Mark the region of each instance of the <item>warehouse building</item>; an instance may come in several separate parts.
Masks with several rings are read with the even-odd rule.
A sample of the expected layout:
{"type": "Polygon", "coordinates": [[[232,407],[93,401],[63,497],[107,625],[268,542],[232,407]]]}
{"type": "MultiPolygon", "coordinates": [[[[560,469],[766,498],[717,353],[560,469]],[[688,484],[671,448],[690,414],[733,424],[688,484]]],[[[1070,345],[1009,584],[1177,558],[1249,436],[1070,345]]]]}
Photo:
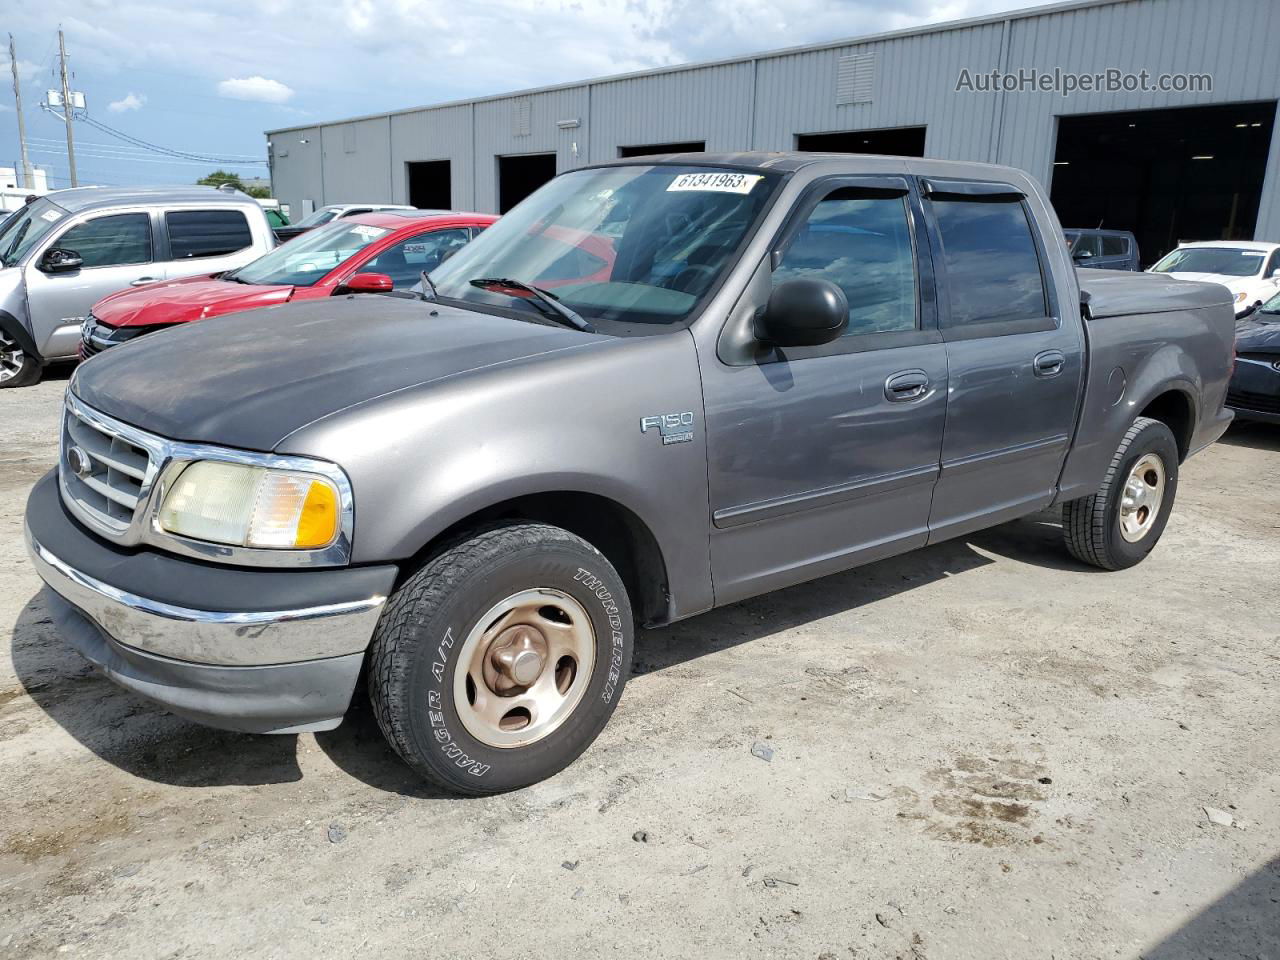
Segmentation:
{"type": "Polygon", "coordinates": [[[1087,0],[909,30],[373,115],[267,132],[274,192],[298,216],[326,203],[364,201],[504,212],[557,172],[618,157],[677,151],[800,150],[879,153],[994,162],[1022,168],[1047,183],[1065,226],[1133,229],[1148,263],[1183,239],[1280,239],[1280,137],[1273,136],[1280,85],[1274,41],[1280,34],[1280,2],[1268,0],[1087,0]]]}

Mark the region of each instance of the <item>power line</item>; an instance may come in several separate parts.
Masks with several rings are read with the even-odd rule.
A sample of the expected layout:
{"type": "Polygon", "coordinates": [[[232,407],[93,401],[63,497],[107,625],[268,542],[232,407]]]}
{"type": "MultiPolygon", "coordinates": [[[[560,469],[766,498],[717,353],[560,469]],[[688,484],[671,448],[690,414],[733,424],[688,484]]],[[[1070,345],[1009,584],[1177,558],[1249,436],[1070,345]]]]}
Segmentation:
{"type": "Polygon", "coordinates": [[[265,166],[269,163],[265,159],[251,160],[241,160],[236,158],[203,156],[158,145],[119,131],[86,114],[81,119],[95,128],[116,138],[155,153],[181,159],[199,161],[205,163],[251,163],[265,166]]]}

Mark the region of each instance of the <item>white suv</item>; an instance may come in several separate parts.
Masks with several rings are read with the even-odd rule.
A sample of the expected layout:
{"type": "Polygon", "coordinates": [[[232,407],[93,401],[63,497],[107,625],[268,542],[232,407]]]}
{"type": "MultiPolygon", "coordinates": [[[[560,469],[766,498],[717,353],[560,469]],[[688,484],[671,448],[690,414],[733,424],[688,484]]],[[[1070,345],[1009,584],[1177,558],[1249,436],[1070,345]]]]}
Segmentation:
{"type": "Polygon", "coordinates": [[[243,193],[208,187],[170,188],[83,188],[58,191],[35,200],[0,224],[0,387],[24,386],[39,381],[45,363],[76,357],[81,326],[95,302],[124,288],[192,276],[221,273],[245,265],[269,251],[276,243],[262,206],[243,193]]]}

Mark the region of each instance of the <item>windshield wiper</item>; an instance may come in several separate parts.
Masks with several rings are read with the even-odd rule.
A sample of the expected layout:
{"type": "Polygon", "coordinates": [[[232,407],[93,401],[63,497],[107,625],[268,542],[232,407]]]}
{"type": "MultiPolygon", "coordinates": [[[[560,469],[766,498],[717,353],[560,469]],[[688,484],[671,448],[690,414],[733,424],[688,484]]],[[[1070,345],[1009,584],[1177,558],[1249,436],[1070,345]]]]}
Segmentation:
{"type": "Polygon", "coordinates": [[[422,300],[428,302],[438,300],[438,292],[434,283],[430,278],[427,269],[421,272],[421,277],[423,289],[420,295],[422,300]],[[430,295],[428,297],[428,290],[430,295]]]}
{"type": "Polygon", "coordinates": [[[489,277],[469,280],[470,285],[483,289],[498,287],[504,287],[529,293],[533,301],[544,305],[555,315],[554,319],[558,319],[567,325],[584,332],[595,333],[597,329],[590,322],[562,303],[553,294],[521,281],[508,278],[489,277]]]}

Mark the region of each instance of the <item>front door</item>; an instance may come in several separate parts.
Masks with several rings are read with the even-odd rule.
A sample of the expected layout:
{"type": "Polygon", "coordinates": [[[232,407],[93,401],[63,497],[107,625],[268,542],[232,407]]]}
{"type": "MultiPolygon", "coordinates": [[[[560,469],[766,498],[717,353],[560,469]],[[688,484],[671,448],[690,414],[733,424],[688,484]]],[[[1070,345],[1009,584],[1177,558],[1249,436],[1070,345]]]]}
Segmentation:
{"type": "Polygon", "coordinates": [[[1055,288],[1046,255],[1049,239],[1033,228],[1027,198],[1007,184],[925,180],[926,206],[938,277],[940,326],[945,339],[949,374],[949,391],[941,471],[930,516],[931,543],[1033,512],[1051,503],[1074,427],[1084,368],[1084,347],[1080,321],[1063,313],[1079,304],[1064,302],[1067,287],[1055,288]]]}
{"type": "Polygon", "coordinates": [[[108,295],[140,282],[163,279],[164,274],[153,261],[151,218],[145,211],[109,214],[86,219],[72,225],[48,241],[27,263],[25,278],[30,314],[39,349],[45,360],[75,356],[80,325],[94,303],[108,295]],[[44,253],[55,247],[76,252],[84,262],[77,270],[47,274],[40,267],[44,253]]]}
{"type": "Polygon", "coordinates": [[[946,354],[938,334],[927,248],[915,242],[921,230],[919,202],[907,180],[900,177],[840,177],[816,182],[802,200],[774,251],[760,267],[736,313],[762,307],[773,287],[793,277],[821,277],[844,289],[849,305],[849,327],[841,339],[821,347],[777,349],[755,362],[729,363],[717,356],[701,357],[709,467],[712,569],[717,603],[729,602],[924,544],[930,499],[938,471],[947,393],[946,354]]]}

